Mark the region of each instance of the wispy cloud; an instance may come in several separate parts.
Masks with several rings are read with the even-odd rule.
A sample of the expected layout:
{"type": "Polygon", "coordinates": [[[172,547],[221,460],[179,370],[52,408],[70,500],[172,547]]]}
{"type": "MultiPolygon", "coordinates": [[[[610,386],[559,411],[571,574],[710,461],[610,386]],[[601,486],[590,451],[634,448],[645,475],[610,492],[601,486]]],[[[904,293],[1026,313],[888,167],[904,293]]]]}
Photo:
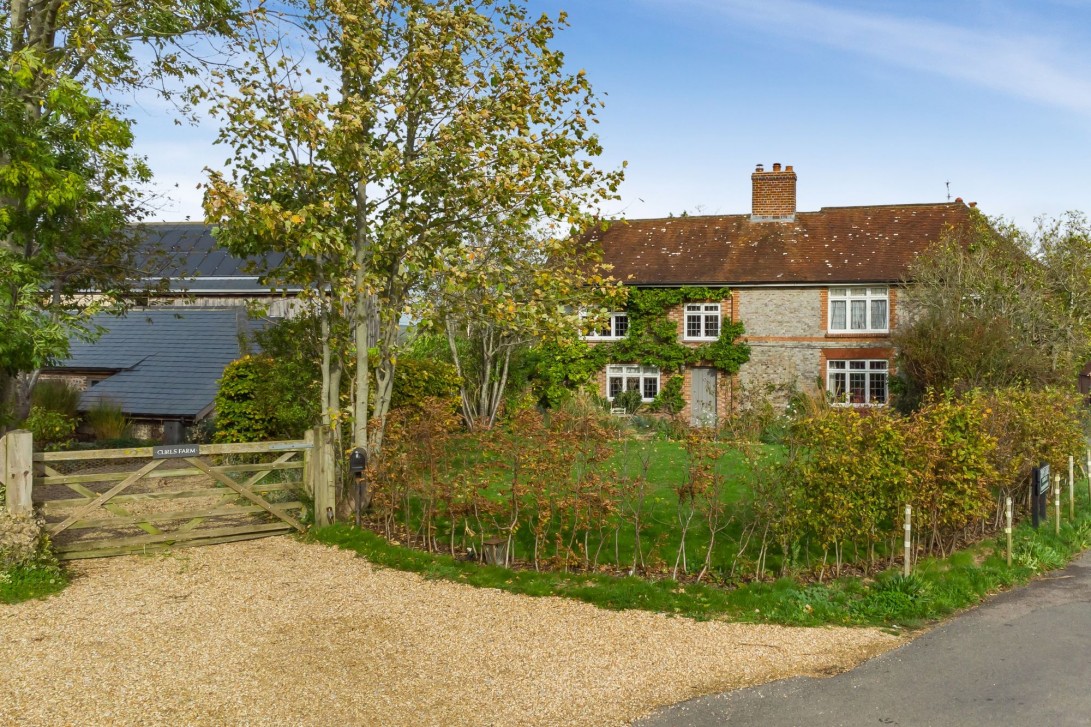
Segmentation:
{"type": "Polygon", "coordinates": [[[821,5],[803,0],[669,0],[671,8],[683,4],[759,29],[768,34],[831,47],[841,51],[978,85],[998,92],[1091,116],[1091,57],[1086,49],[1074,43],[1066,47],[1056,37],[1037,35],[1021,30],[976,29],[960,25],[821,5]]]}

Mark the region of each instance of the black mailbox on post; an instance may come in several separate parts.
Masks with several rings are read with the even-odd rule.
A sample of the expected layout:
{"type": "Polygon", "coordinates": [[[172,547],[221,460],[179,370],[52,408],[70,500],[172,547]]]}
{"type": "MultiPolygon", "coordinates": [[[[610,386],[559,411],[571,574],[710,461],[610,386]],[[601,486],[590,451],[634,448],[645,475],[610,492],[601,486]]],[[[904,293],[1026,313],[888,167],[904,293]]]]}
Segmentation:
{"type": "Polygon", "coordinates": [[[367,460],[367,454],[365,449],[357,447],[351,451],[349,461],[349,470],[355,477],[361,477],[366,468],[367,460]]]}
{"type": "Polygon", "coordinates": [[[364,477],[367,465],[367,453],[365,449],[357,447],[350,452],[349,463],[349,470],[355,480],[355,518],[357,529],[361,526],[363,502],[365,494],[364,489],[365,488],[364,477]]]}

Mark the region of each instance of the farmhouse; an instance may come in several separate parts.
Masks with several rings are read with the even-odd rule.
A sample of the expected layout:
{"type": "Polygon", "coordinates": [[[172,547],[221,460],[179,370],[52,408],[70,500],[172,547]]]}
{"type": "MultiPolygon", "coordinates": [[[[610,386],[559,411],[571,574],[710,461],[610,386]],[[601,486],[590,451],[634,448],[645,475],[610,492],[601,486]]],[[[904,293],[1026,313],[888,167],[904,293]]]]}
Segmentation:
{"type": "MultiPolygon", "coordinates": [[[[909,268],[915,257],[953,230],[970,222],[973,212],[961,199],[946,203],[832,207],[804,213],[796,209],[797,175],[792,166],[773,165],[770,171],[758,165],[752,176],[752,213],[620,221],[594,234],[616,278],[638,288],[730,287],[731,295],[723,300],[690,301],[669,311],[681,342],[692,347],[718,338],[724,322],[743,322],[751,356],[734,377],[707,365],[687,366],[682,372],[683,416],[696,425],[722,419],[737,402],[741,389],[770,390],[787,386],[820,386],[844,404],[881,405],[887,402],[894,354],[889,337],[902,319],[898,303],[909,268]]],[[[626,389],[640,390],[644,401],[651,402],[671,373],[633,361],[614,361],[598,374],[600,394],[612,399],[626,389]]],[[[620,310],[611,314],[609,327],[589,340],[608,341],[626,336],[629,316],[620,310]]]]}

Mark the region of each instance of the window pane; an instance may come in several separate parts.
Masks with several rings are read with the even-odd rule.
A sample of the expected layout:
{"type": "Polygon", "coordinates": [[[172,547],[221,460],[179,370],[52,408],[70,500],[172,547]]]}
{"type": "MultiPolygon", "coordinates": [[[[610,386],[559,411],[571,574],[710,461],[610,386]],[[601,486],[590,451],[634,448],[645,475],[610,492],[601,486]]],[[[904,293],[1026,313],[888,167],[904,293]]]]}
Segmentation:
{"type": "Polygon", "coordinates": [[[640,377],[626,377],[625,382],[625,387],[626,391],[640,391],[640,377]]]}
{"type": "Polygon", "coordinates": [[[686,312],[700,312],[702,308],[700,304],[690,304],[686,306],[686,312]]]}
{"type": "Polygon", "coordinates": [[[853,372],[849,374],[849,401],[852,403],[866,403],[866,395],[867,391],[866,384],[867,374],[853,372]]]}
{"type": "Polygon", "coordinates": [[[885,371],[888,367],[888,362],[886,361],[877,360],[869,362],[869,367],[873,370],[881,370],[885,371]]]}
{"type": "Polygon", "coordinates": [[[707,312],[713,312],[718,314],[720,310],[719,304],[704,305],[704,310],[707,312]]]}
{"type": "Polygon", "coordinates": [[[831,330],[844,330],[847,328],[846,319],[846,301],[831,301],[831,330]]]}
{"type": "Polygon", "coordinates": [[[854,297],[859,296],[866,296],[867,292],[867,288],[850,288],[849,294],[854,297]]]}
{"type": "Polygon", "coordinates": [[[609,377],[608,394],[608,398],[613,399],[617,397],[622,391],[622,377],[609,377]]]}
{"type": "Polygon", "coordinates": [[[614,337],[625,337],[628,329],[628,319],[627,315],[619,315],[614,317],[614,337]]]}
{"type": "Polygon", "coordinates": [[[695,338],[701,336],[701,322],[702,316],[698,315],[688,315],[686,318],[686,333],[687,337],[695,338]]]}
{"type": "Polygon", "coordinates": [[[849,368],[855,370],[863,370],[867,368],[867,361],[849,361],[849,368]]]}
{"type": "Polygon", "coordinates": [[[719,337],[719,315],[707,315],[705,318],[705,329],[704,334],[706,337],[715,338],[719,337]]]}
{"type": "Polygon", "coordinates": [[[887,300],[871,300],[871,329],[884,330],[888,328],[887,313],[887,300]]]}
{"type": "Polygon", "coordinates": [[[885,404],[887,400],[887,373],[873,372],[870,376],[870,403],[881,404],[885,404]]]}
{"type": "Polygon", "coordinates": [[[847,288],[831,288],[828,294],[832,297],[845,297],[847,294],[847,288]]]}
{"type": "Polygon", "coordinates": [[[866,301],[860,300],[851,300],[851,328],[854,330],[862,330],[867,328],[866,313],[867,315],[867,306],[866,301]]]}
{"type": "Polygon", "coordinates": [[[846,379],[846,374],[842,372],[835,372],[830,374],[829,379],[829,390],[833,395],[835,400],[841,400],[844,395],[846,387],[845,383],[846,379]]]}
{"type": "Polygon", "coordinates": [[[828,364],[828,368],[833,369],[844,370],[847,366],[847,361],[829,361],[828,364]]]}
{"type": "Polygon", "coordinates": [[[651,376],[643,378],[643,399],[654,399],[658,392],[658,381],[656,377],[649,377],[651,376]]]}

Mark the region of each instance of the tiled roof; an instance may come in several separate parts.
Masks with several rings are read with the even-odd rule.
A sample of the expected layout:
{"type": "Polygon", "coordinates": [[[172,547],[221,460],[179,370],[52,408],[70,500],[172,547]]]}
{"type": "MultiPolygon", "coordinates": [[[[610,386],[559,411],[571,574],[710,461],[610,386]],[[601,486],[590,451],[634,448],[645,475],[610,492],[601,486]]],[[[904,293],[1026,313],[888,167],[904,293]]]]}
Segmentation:
{"type": "Polygon", "coordinates": [[[204,222],[174,222],[170,223],[150,223],[140,226],[139,231],[145,236],[141,247],[148,255],[165,253],[166,262],[154,258],[159,269],[154,271],[153,278],[170,278],[172,290],[182,290],[194,293],[256,293],[269,291],[269,286],[260,284],[259,276],[277,267],[285,256],[281,253],[271,253],[260,258],[238,258],[218,244],[212,234],[212,227],[204,222]]]}
{"type": "Polygon", "coordinates": [[[613,265],[612,276],[629,285],[710,285],[890,282],[902,280],[914,258],[942,237],[947,230],[968,224],[972,213],[962,201],[950,203],[824,208],[817,212],[799,212],[791,222],[751,221],[750,215],[702,216],[620,221],[589,236],[603,245],[604,261],[613,265]]]}
{"type": "Polygon", "coordinates": [[[106,399],[121,405],[124,412],[131,416],[195,417],[212,405],[219,379],[228,363],[240,357],[239,333],[265,325],[264,321],[247,320],[244,308],[196,308],[170,307],[132,310],[125,317],[97,316],[93,322],[109,330],[94,342],[72,340],[69,358],[50,370],[96,370],[117,372],[85,391],[81,400],[80,410],[87,410],[100,400],[106,399]]]}

